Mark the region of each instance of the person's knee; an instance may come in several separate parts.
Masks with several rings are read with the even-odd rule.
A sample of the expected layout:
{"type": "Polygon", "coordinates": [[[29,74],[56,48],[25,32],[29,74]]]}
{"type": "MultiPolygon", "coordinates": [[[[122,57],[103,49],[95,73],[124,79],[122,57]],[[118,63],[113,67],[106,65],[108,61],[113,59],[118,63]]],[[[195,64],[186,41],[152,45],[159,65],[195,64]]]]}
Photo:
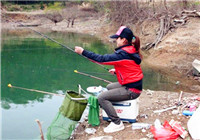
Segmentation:
{"type": "Polygon", "coordinates": [[[122,86],[117,82],[109,84],[108,84],[106,88],[109,90],[117,88],[120,88],[122,86]]]}
{"type": "Polygon", "coordinates": [[[98,103],[101,105],[104,99],[100,96],[96,99],[98,99],[98,103]]]}
{"type": "Polygon", "coordinates": [[[105,87],[109,90],[112,89],[112,84],[109,84],[105,87]]]}

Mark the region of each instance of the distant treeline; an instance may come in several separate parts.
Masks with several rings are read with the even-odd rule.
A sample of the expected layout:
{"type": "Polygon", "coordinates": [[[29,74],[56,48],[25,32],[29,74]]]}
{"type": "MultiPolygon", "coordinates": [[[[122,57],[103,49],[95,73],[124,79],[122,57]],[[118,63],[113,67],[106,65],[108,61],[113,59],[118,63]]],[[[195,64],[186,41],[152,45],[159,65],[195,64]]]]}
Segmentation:
{"type": "Polygon", "coordinates": [[[47,4],[54,4],[54,1],[24,1],[18,0],[20,1],[2,1],[3,4],[9,3],[14,4],[38,4],[42,3],[47,4]]]}
{"type": "Polygon", "coordinates": [[[50,4],[54,4],[55,2],[59,2],[64,4],[66,2],[74,3],[81,4],[83,2],[85,2],[81,0],[71,1],[65,0],[67,1],[47,1],[49,0],[45,1],[41,1],[35,0],[37,1],[29,0],[20,1],[22,0],[9,1],[3,0],[0,2],[3,4],[42,4],[40,3],[44,4],[48,4],[46,5],[50,4]]]}
{"type": "Polygon", "coordinates": [[[25,1],[20,1],[20,0],[18,1],[1,1],[2,7],[8,11],[23,11],[38,10],[40,9],[44,10],[46,6],[47,7],[48,7],[56,5],[56,3],[60,3],[59,6],[61,7],[65,7],[66,5],[64,1],[60,2],[54,1],[27,1],[29,0],[25,1]]]}

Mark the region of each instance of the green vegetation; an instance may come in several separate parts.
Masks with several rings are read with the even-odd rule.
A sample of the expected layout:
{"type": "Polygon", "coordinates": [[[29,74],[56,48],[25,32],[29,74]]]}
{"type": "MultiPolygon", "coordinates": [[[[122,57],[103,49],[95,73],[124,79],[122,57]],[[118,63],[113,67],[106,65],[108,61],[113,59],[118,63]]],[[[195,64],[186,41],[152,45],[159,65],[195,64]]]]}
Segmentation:
{"type": "Polygon", "coordinates": [[[2,6],[3,7],[8,11],[27,11],[38,10],[40,9],[40,5],[38,1],[38,3],[32,2],[33,3],[23,2],[19,2],[15,1],[11,2],[7,2],[3,1],[5,2],[1,2],[2,6]]]}
{"type": "Polygon", "coordinates": [[[53,2],[55,3],[51,3],[47,4],[47,9],[46,7],[45,11],[50,11],[48,10],[53,11],[51,10],[57,11],[62,10],[64,7],[64,3],[62,2],[53,2]]]}
{"type": "Polygon", "coordinates": [[[197,1],[193,4],[196,5],[200,5],[200,1],[197,1]]]}
{"type": "Polygon", "coordinates": [[[25,4],[20,5],[12,4],[10,3],[4,7],[6,7],[6,10],[11,11],[28,11],[37,10],[35,9],[39,10],[40,9],[40,5],[38,4],[33,4],[23,5],[25,4]]]}
{"type": "Polygon", "coordinates": [[[2,7],[3,7],[8,11],[25,11],[42,10],[60,10],[65,7],[65,2],[56,2],[52,1],[48,2],[42,1],[14,1],[12,2],[0,2],[2,3],[2,7]]]}

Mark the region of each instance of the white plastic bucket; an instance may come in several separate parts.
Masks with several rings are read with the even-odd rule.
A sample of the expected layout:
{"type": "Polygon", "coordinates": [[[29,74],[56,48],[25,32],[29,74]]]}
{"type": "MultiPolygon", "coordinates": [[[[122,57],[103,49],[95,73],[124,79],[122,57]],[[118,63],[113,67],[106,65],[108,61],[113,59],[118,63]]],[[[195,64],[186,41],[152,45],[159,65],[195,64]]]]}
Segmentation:
{"type": "Polygon", "coordinates": [[[92,93],[97,96],[101,93],[107,91],[107,89],[101,86],[90,86],[92,87],[88,87],[87,90],[88,92],[92,93]]]}

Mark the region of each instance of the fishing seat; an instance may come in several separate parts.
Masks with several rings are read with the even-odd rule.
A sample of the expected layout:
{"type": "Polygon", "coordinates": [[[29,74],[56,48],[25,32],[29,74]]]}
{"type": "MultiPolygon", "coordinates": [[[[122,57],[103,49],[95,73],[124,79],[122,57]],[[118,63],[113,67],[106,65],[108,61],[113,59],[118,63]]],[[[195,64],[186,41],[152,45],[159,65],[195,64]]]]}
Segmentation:
{"type": "MultiPolygon", "coordinates": [[[[117,114],[120,118],[120,120],[124,122],[128,122],[132,123],[136,122],[136,117],[138,116],[139,112],[139,100],[138,98],[133,100],[129,100],[118,102],[112,102],[112,104],[114,108],[115,109],[117,114]]],[[[103,118],[103,120],[110,121],[110,118],[109,118],[104,110],[102,110],[103,118]]]]}

